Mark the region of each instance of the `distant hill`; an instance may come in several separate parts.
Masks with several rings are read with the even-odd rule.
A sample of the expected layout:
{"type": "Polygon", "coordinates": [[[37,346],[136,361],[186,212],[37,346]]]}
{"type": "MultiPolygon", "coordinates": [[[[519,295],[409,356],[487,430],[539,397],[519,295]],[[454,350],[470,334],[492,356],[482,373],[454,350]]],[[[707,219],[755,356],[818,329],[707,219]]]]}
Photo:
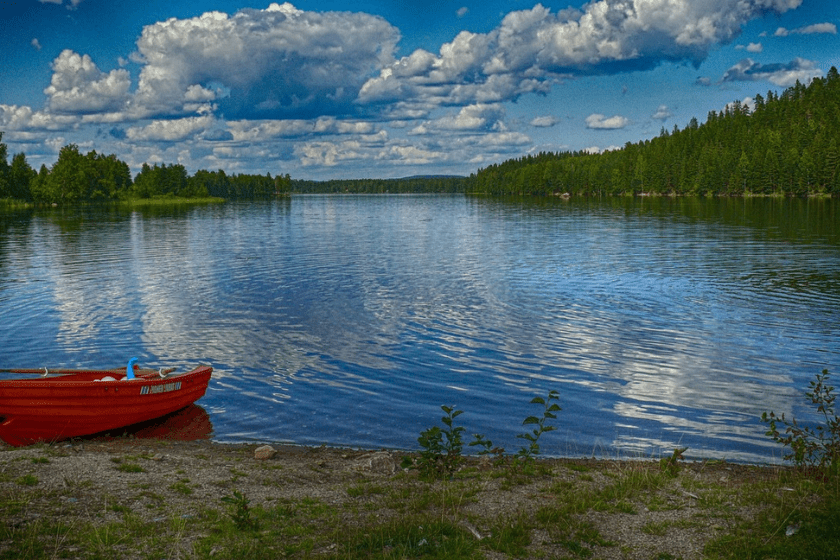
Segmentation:
{"type": "Polygon", "coordinates": [[[756,94],[753,110],[737,102],[720,112],[711,111],[702,126],[695,117],[684,129],[662,130],[658,137],[633,144],[628,142],[623,149],[597,154],[578,152],[540,153],[481,169],[469,179],[468,190],[493,195],[618,195],[626,194],[751,195],[778,195],[799,196],[840,195],[840,152],[837,147],[840,134],[840,76],[833,66],[825,78],[815,78],[807,87],[798,82],[779,96],[770,90],[765,97],[756,94]]]}
{"type": "Polygon", "coordinates": [[[443,175],[426,175],[395,179],[360,179],[317,181],[291,180],[290,191],[297,194],[318,193],[369,193],[373,194],[396,193],[464,193],[469,180],[467,177],[443,175]]]}

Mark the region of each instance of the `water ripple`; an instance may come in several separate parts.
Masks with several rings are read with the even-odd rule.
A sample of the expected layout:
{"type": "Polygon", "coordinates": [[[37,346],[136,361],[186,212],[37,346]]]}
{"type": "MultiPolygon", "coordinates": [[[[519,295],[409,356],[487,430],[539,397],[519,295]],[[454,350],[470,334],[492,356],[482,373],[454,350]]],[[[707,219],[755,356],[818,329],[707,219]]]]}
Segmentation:
{"type": "Polygon", "coordinates": [[[760,216],[773,206],[777,223],[714,199],[696,207],[679,201],[593,201],[540,203],[447,197],[375,197],[335,196],[149,213],[87,210],[77,215],[51,212],[0,219],[0,366],[115,365],[136,354],[148,365],[211,363],[216,373],[202,405],[211,416],[217,440],[264,440],[380,447],[411,447],[420,431],[437,422],[442,403],[459,405],[468,433],[484,432],[498,444],[514,450],[530,398],[556,388],[562,393],[562,426],[543,447],[548,454],[655,454],[688,445],[691,454],[749,461],[776,459],[758,418],[763,409],[806,414],[799,395],[815,372],[840,365],[840,239],[831,220],[807,220],[825,207],[799,201],[754,201],[747,204],[760,216]]]}

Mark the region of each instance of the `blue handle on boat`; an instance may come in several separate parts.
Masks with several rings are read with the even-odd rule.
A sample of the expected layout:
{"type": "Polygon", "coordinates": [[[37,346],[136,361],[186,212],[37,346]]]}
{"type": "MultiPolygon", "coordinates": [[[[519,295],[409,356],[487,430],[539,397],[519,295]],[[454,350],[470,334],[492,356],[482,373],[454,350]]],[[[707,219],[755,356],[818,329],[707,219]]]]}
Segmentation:
{"type": "Polygon", "coordinates": [[[139,358],[133,357],[129,360],[127,367],[126,374],[126,378],[129,379],[133,379],[135,378],[133,369],[139,358]]]}

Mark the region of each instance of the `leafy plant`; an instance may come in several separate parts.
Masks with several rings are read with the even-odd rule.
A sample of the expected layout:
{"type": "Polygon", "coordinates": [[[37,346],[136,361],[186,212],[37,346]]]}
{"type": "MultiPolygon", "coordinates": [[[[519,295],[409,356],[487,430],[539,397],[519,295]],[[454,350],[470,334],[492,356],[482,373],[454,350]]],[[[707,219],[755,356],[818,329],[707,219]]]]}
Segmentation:
{"type": "Polygon", "coordinates": [[[761,421],[770,424],[766,435],[792,450],[783,457],[800,467],[807,466],[836,474],[840,471],[840,420],[833,409],[836,396],[833,392],[835,388],[828,384],[830,375],[826,368],[821,373],[816,375],[816,380],[809,381],[810,391],[805,394],[824,419],[824,424],[819,424],[814,428],[799,424],[794,417],[789,422],[784,415],[778,416],[773,412],[762,414],[761,421]],[[784,428],[784,432],[780,432],[780,425],[784,428]]]}
{"type": "Polygon", "coordinates": [[[235,525],[238,529],[243,531],[248,530],[255,530],[259,527],[256,520],[252,518],[251,511],[249,506],[250,500],[238,491],[234,491],[232,496],[225,496],[220,500],[230,505],[230,515],[235,525]]]}
{"type": "Polygon", "coordinates": [[[464,412],[452,406],[441,405],[445,415],[441,418],[444,428],[435,426],[421,432],[418,441],[421,447],[420,456],[415,463],[408,459],[408,466],[416,466],[423,476],[436,477],[454,474],[462,462],[463,437],[464,427],[455,425],[454,419],[464,412]]]}
{"type": "Polygon", "coordinates": [[[531,430],[516,436],[519,438],[524,439],[528,442],[526,446],[522,447],[516,456],[519,463],[523,464],[532,461],[540,452],[539,440],[542,434],[555,430],[554,426],[548,424],[549,421],[557,418],[555,412],[561,411],[561,407],[554,401],[559,400],[559,393],[553,390],[548,393],[547,398],[537,397],[533,398],[529,403],[543,405],[544,409],[541,417],[533,416],[529,416],[523,421],[523,425],[530,426],[536,426],[531,430]]]}
{"type": "Polygon", "coordinates": [[[660,459],[660,467],[662,471],[666,472],[672,477],[676,476],[680,469],[679,460],[683,459],[683,453],[689,448],[675,448],[671,456],[660,459]]]}
{"type": "Polygon", "coordinates": [[[486,436],[482,434],[474,434],[474,440],[468,444],[471,446],[476,446],[482,448],[478,453],[479,456],[484,456],[493,455],[495,458],[493,462],[497,466],[505,461],[505,449],[501,447],[494,447],[492,441],[486,438],[486,436]]]}

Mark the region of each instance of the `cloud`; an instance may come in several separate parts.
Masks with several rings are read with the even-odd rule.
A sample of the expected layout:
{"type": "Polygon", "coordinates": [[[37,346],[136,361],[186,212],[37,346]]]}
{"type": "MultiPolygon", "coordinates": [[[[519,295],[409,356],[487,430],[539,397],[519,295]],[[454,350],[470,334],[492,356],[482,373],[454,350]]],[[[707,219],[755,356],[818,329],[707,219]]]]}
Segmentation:
{"type": "MultiPolygon", "coordinates": [[[[68,0],[66,6],[68,10],[75,10],[81,4],[83,0],[68,0]]],[[[65,2],[62,0],[37,0],[41,3],[47,3],[61,5],[65,2]]]]}
{"type": "Polygon", "coordinates": [[[785,87],[791,86],[798,80],[804,83],[809,82],[813,77],[821,75],[822,71],[815,66],[815,62],[798,57],[786,64],[760,64],[748,58],[742,60],[725,72],[721,82],[747,81],[768,81],[778,86],[785,87]]]}
{"type": "Polygon", "coordinates": [[[131,94],[128,70],[100,71],[88,56],[65,50],[54,63],[52,82],[46,90],[50,112],[86,115],[87,121],[114,122],[119,120],[168,119],[213,113],[232,120],[309,119],[325,115],[340,118],[366,117],[413,120],[427,118],[439,107],[500,104],[530,93],[547,94],[555,83],[581,75],[608,74],[650,68],[664,61],[699,63],[715,45],[731,41],[747,21],[769,12],[781,13],[798,6],[802,0],[594,0],[579,10],[571,8],[555,13],[539,4],[529,10],[511,11],[491,33],[461,32],[435,54],[421,49],[398,60],[393,59],[400,32],[381,17],[363,13],[302,11],[289,4],[272,3],[266,10],[244,9],[232,15],[214,11],[189,19],[172,18],[145,27],[130,58],[141,67],[136,89],[131,94]]]}
{"type": "Polygon", "coordinates": [[[462,7],[457,10],[456,14],[459,19],[464,17],[469,13],[469,9],[466,7],[462,7]]]}
{"type": "Polygon", "coordinates": [[[413,135],[421,135],[436,134],[442,131],[450,131],[456,133],[463,133],[472,134],[494,132],[503,132],[507,130],[504,124],[505,110],[502,104],[483,104],[479,103],[464,107],[456,114],[447,114],[436,119],[423,122],[412,129],[408,134],[413,135]]]}
{"type": "Polygon", "coordinates": [[[783,27],[779,27],[773,36],[780,37],[786,37],[790,35],[821,34],[837,34],[837,28],[835,24],[831,23],[820,23],[798,28],[793,30],[789,30],[783,27]]]}
{"type": "Polygon", "coordinates": [[[630,122],[626,117],[617,115],[607,118],[604,114],[590,114],[585,120],[588,129],[605,130],[620,129],[627,126],[630,122]]]}
{"type": "Polygon", "coordinates": [[[746,97],[745,99],[738,101],[729,103],[726,105],[726,109],[731,111],[735,109],[736,106],[743,108],[745,108],[750,111],[754,110],[755,106],[755,102],[754,98],[750,97],[746,97]]]}
{"type": "Polygon", "coordinates": [[[42,47],[38,39],[34,37],[31,41],[31,43],[32,47],[39,51],[43,48],[42,47]]]}
{"type": "Polygon", "coordinates": [[[47,105],[50,111],[57,113],[84,114],[118,111],[124,109],[128,99],[128,92],[130,85],[130,77],[127,70],[117,69],[106,74],[99,70],[88,55],[80,55],[68,49],[63,51],[52,63],[53,74],[50,85],[43,91],[49,97],[47,105]]]}
{"type": "Polygon", "coordinates": [[[173,142],[182,141],[204,131],[214,124],[214,118],[210,116],[203,116],[199,117],[190,117],[172,120],[157,120],[145,126],[128,128],[125,132],[128,139],[134,141],[158,141],[173,142]]]}
{"type": "Polygon", "coordinates": [[[5,105],[0,103],[0,127],[5,131],[25,132],[30,131],[53,131],[66,130],[79,124],[80,119],[72,115],[57,115],[42,111],[33,111],[29,106],[5,105]]]}
{"type": "Polygon", "coordinates": [[[275,120],[262,120],[258,121],[248,120],[231,121],[227,122],[227,126],[235,141],[245,143],[258,143],[281,139],[289,139],[331,135],[350,135],[355,134],[370,135],[378,132],[376,126],[370,122],[358,120],[341,120],[331,117],[323,117],[313,120],[297,119],[275,120]]]}
{"type": "Polygon", "coordinates": [[[502,124],[505,114],[505,108],[499,103],[487,104],[478,103],[463,107],[454,118],[443,118],[438,121],[437,125],[438,129],[447,130],[486,131],[503,129],[502,124]]]}
{"type": "Polygon", "coordinates": [[[399,32],[382,18],[364,13],[304,12],[287,3],[280,5],[273,3],[265,10],[244,9],[231,16],[218,12],[207,13],[191,19],[173,19],[145,26],[132,59],[143,64],[135,103],[150,115],[177,115],[191,112],[186,96],[190,88],[199,87],[207,91],[211,83],[223,84],[230,96],[219,100],[219,109],[232,118],[257,118],[346,114],[354,110],[352,103],[364,82],[375,72],[392,62],[399,32]]]}
{"type": "Polygon", "coordinates": [[[746,46],[742,45],[735,46],[737,50],[745,50],[751,53],[759,53],[763,52],[763,47],[761,43],[750,43],[746,46]]]}
{"type": "Polygon", "coordinates": [[[612,145],[605,148],[601,148],[597,146],[593,146],[585,148],[581,151],[591,154],[598,154],[610,151],[620,150],[623,147],[615,145],[612,145]]]}
{"type": "Polygon", "coordinates": [[[232,133],[228,130],[214,129],[206,132],[203,136],[204,140],[215,142],[232,141],[234,138],[232,133]]]}
{"type": "Polygon", "coordinates": [[[748,21],[769,12],[782,13],[799,6],[802,0],[622,0],[595,0],[580,9],[567,9],[555,14],[538,3],[533,9],[510,12],[498,27],[485,35],[463,31],[452,42],[444,44],[436,55],[420,49],[382,69],[379,74],[366,82],[359,93],[359,104],[383,104],[401,99],[400,111],[422,113],[436,106],[508,101],[527,93],[546,93],[554,83],[576,76],[618,73],[652,68],[665,61],[701,63],[714,46],[731,42],[748,21]]]}
{"type": "MultiPolygon", "coordinates": [[[[267,161],[290,161],[309,166],[341,166],[336,174],[367,173],[374,166],[396,168],[434,164],[440,169],[492,163],[526,152],[534,146],[532,139],[506,125],[505,104],[524,95],[549,93],[557,84],[584,76],[614,74],[649,69],[666,62],[699,64],[719,45],[734,42],[746,22],[769,13],[779,14],[799,6],[803,0],[592,0],[581,7],[554,11],[539,4],[530,9],[509,12],[496,28],[486,33],[461,32],[434,52],[420,49],[396,60],[400,32],[381,17],[363,13],[302,11],[290,4],[273,3],[265,9],[244,9],[232,14],[213,12],[190,18],[173,18],[144,27],[133,53],[121,53],[117,69],[99,68],[88,55],[66,50],[54,60],[44,110],[0,104],[0,127],[19,139],[29,135],[43,144],[48,132],[75,130],[96,122],[100,138],[111,134],[133,167],[145,161],[180,161],[207,168],[264,169],[267,161]]],[[[599,131],[629,126],[627,117],[590,114],[585,126],[599,131]]],[[[727,76],[726,80],[755,79],[762,74],[783,79],[771,66],[756,65],[727,76]]],[[[538,128],[558,125],[560,118],[547,114],[519,124],[538,128]]],[[[44,0],[70,7],[79,5],[79,0],[44,0]]],[[[671,113],[664,105],[652,117],[665,120],[671,113]]],[[[454,14],[465,18],[470,12],[464,7],[454,14]]]]}
{"type": "Polygon", "coordinates": [[[673,116],[668,107],[668,106],[663,104],[658,107],[657,111],[653,114],[651,118],[664,121],[673,116]]]}
{"type": "Polygon", "coordinates": [[[534,127],[541,128],[545,128],[555,126],[559,121],[555,116],[551,115],[545,116],[539,116],[534,118],[530,121],[530,125],[534,127]]]}

